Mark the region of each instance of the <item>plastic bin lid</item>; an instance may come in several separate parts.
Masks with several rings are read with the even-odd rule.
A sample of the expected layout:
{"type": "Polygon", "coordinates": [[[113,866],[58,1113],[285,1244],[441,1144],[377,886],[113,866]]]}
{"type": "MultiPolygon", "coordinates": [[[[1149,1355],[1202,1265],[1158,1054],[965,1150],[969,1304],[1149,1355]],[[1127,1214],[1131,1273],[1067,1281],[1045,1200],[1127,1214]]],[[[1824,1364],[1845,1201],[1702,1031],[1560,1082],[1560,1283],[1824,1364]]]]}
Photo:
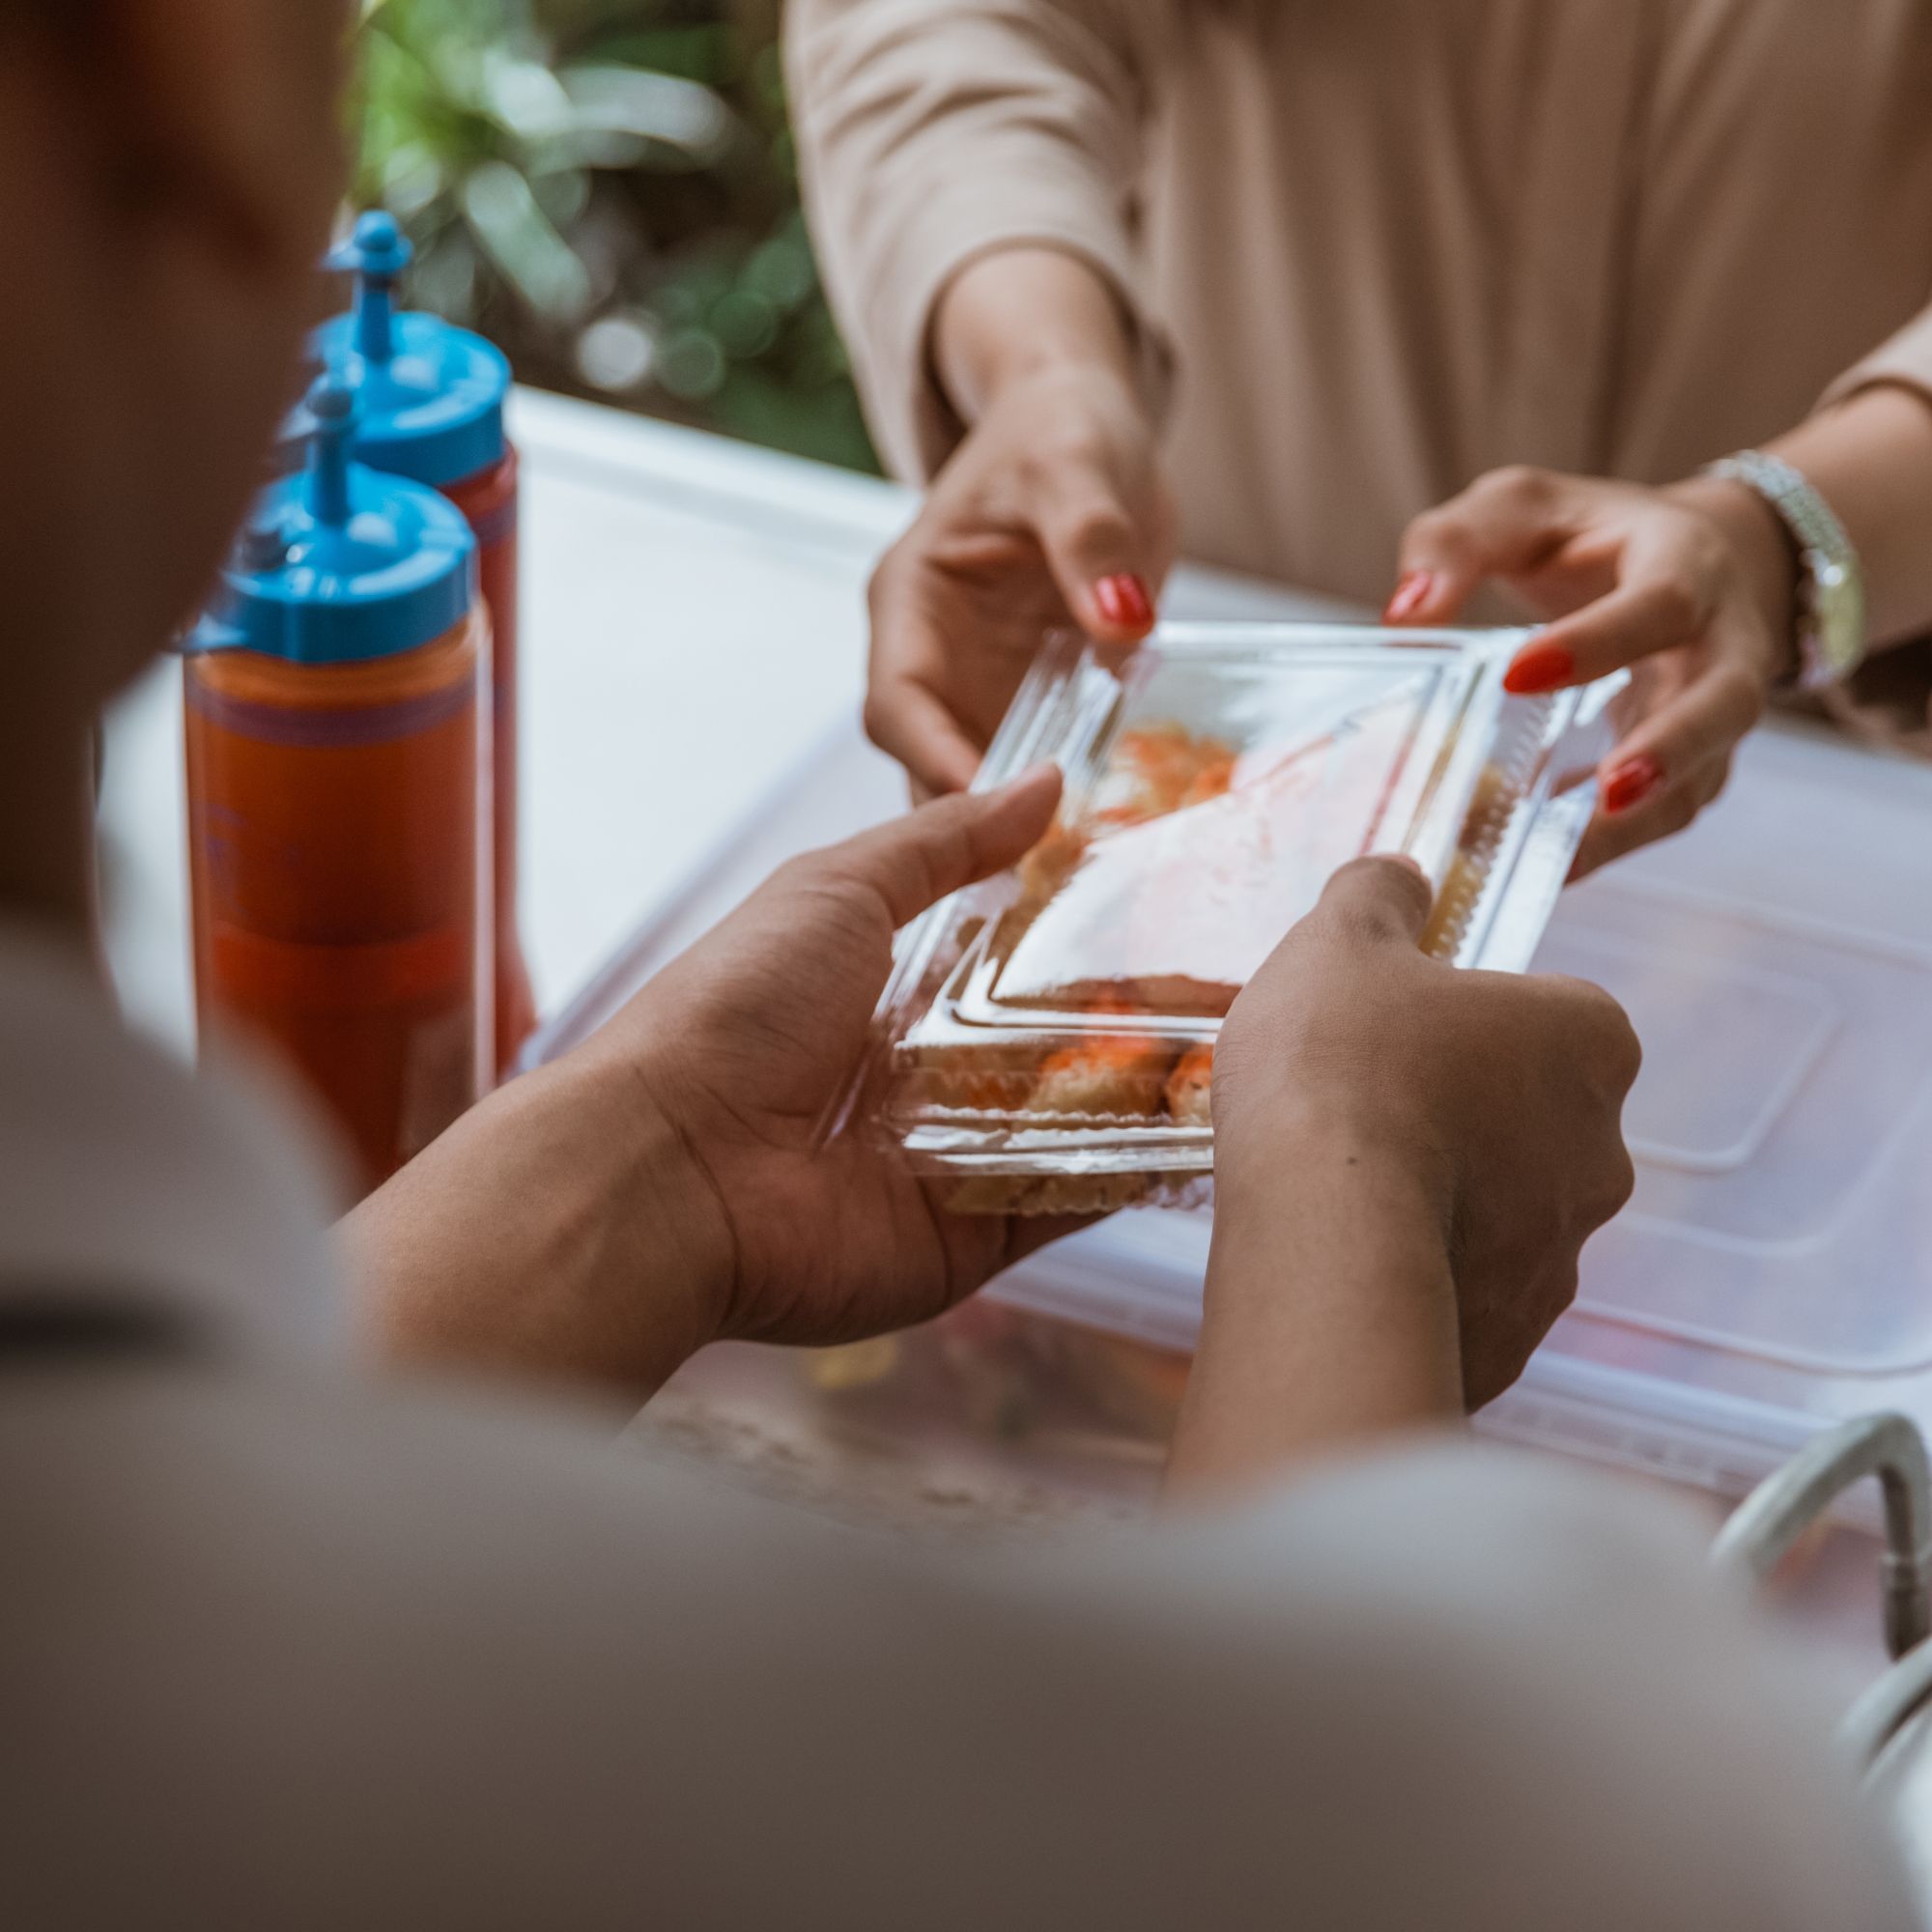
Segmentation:
{"type": "Polygon", "coordinates": [[[355,455],[371,467],[442,489],[479,474],[500,462],[507,450],[504,411],[513,377],[506,357],[484,338],[429,315],[396,311],[393,292],[414,252],[390,214],[373,212],[359,218],[352,242],[330,258],[330,266],[357,277],[354,310],[324,325],[314,343],[319,362],[343,369],[361,391],[363,411],[355,455]]]}
{"type": "Polygon", "coordinates": [[[431,489],[354,464],[349,456],[357,429],[357,393],[339,373],[319,381],[307,403],[314,427],[307,469],[272,485],[261,499],[225,573],[219,602],[185,641],[190,653],[242,648],[306,665],[365,661],[402,653],[435,640],[466,618],[476,600],[476,543],[463,516],[431,489]]]}

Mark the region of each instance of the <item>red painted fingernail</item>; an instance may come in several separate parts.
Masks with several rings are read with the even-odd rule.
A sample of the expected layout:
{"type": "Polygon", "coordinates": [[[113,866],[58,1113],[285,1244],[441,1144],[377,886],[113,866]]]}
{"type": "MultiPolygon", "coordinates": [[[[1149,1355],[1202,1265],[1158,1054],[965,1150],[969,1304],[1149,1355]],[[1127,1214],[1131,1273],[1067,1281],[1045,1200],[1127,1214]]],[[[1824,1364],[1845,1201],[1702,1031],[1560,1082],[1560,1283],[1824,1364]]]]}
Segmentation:
{"type": "Polygon", "coordinates": [[[1108,624],[1123,630],[1146,631],[1154,621],[1152,603],[1146,585],[1137,576],[1122,574],[1101,580],[1095,584],[1094,592],[1096,605],[1108,624]]]}
{"type": "Polygon", "coordinates": [[[1510,694],[1520,696],[1542,695],[1563,687],[1574,679],[1577,668],[1572,653],[1559,644],[1533,644],[1524,649],[1510,666],[1504,679],[1504,688],[1510,694]]]}
{"type": "Polygon", "coordinates": [[[1631,759],[1613,769],[1605,781],[1603,797],[1605,811],[1613,815],[1631,810],[1653,795],[1663,782],[1664,775],[1662,766],[1655,757],[1645,754],[1631,759]]]}
{"type": "Polygon", "coordinates": [[[1433,572],[1415,569],[1403,577],[1383,613],[1385,622],[1396,623],[1406,619],[1425,603],[1433,591],[1435,580],[1433,572]]]}

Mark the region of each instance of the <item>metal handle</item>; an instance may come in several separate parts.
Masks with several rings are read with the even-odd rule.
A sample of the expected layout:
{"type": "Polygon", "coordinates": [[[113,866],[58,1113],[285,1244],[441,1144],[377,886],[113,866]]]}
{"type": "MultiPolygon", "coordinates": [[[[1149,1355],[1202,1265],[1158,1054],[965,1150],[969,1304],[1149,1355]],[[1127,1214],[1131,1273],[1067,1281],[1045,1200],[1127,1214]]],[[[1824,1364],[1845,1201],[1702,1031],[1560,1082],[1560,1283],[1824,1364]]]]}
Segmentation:
{"type": "Polygon", "coordinates": [[[1870,1474],[1882,1485],[1888,1549],[1881,1561],[1886,1635],[1891,1657],[1899,1660],[1932,1634],[1932,1473],[1924,1441],[1914,1422],[1893,1412],[1857,1420],[1819,1437],[1780,1471],[1764,1482],[1731,1517],[1712,1548],[1713,1565],[1750,1583],[1762,1583],[1845,1490],[1870,1474]]]}

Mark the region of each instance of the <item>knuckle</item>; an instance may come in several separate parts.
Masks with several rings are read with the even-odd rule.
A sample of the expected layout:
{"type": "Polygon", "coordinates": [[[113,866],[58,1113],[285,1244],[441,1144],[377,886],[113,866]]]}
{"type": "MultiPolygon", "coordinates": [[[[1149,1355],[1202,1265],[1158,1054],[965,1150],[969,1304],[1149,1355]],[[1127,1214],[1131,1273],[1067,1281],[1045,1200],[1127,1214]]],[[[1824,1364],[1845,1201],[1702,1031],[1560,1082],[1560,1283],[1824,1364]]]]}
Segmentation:
{"type": "Polygon", "coordinates": [[[1580,1285],[1579,1267],[1576,1256],[1567,1256],[1563,1262],[1549,1270],[1546,1277],[1541,1304],[1542,1332],[1532,1338],[1532,1349],[1575,1303],[1580,1285]]]}
{"type": "Polygon", "coordinates": [[[895,749],[896,711],[889,691],[875,688],[867,692],[862,710],[863,727],[868,740],[880,750],[890,752],[895,749]]]}
{"type": "Polygon", "coordinates": [[[1742,667],[1731,667],[1721,673],[1717,695],[1722,715],[1741,736],[1751,728],[1764,717],[1767,706],[1767,694],[1762,682],[1742,667]]]}
{"type": "Polygon", "coordinates": [[[1606,1222],[1621,1213],[1634,1196],[1637,1177],[1634,1161],[1626,1144],[1619,1136],[1610,1165],[1609,1183],[1606,1194],[1606,1211],[1603,1218],[1606,1222]]]}
{"type": "Polygon", "coordinates": [[[1587,981],[1577,981],[1578,990],[1599,1055],[1604,1065],[1614,1072],[1629,1075],[1626,1084],[1633,1083],[1641,1065],[1641,1045],[1633,1023],[1623,1006],[1605,989],[1587,981]]]}
{"type": "Polygon", "coordinates": [[[1551,472],[1533,465],[1514,464],[1500,468],[1479,481],[1477,489],[1502,506],[1520,511],[1533,511],[1548,505],[1554,497],[1556,480],[1551,472]]]}
{"type": "Polygon", "coordinates": [[[1130,520],[1118,505],[1108,500],[1089,499],[1070,506],[1055,520],[1055,533],[1061,543],[1077,554],[1123,549],[1132,544],[1134,533],[1130,520]]]}
{"type": "Polygon", "coordinates": [[[772,873],[769,883],[772,890],[789,895],[804,892],[815,892],[836,883],[843,876],[835,850],[819,849],[796,855],[784,862],[772,873]]]}
{"type": "Polygon", "coordinates": [[[1573,976],[1551,975],[1546,983],[1572,1009],[1572,1021],[1591,1033],[1601,1030],[1607,1015],[1622,1021],[1622,1009],[1607,991],[1596,982],[1573,976]]]}
{"type": "Polygon", "coordinates": [[[1632,1021],[1621,1004],[1599,984],[1578,979],[1559,979],[1553,982],[1570,1009],[1570,1024],[1565,1030],[1585,1043],[1584,1061],[1593,1072],[1601,1073],[1605,1085],[1621,1096],[1634,1085],[1642,1065],[1642,1046],[1632,1021]]]}
{"type": "Polygon", "coordinates": [[[1573,1308],[1577,1300],[1580,1284],[1579,1266],[1577,1259],[1573,1257],[1554,1274],[1549,1286],[1542,1331],[1532,1339],[1531,1353],[1542,1343],[1560,1319],[1573,1308]]]}
{"type": "Polygon", "coordinates": [[[1433,889],[1420,872],[1383,858],[1368,857],[1351,861],[1333,875],[1323,904],[1334,928],[1361,941],[1386,942],[1396,930],[1394,897],[1407,898],[1418,917],[1426,918],[1434,902],[1433,889]]]}
{"type": "Polygon", "coordinates": [[[1463,507],[1459,501],[1434,509],[1415,518],[1409,526],[1403,547],[1405,560],[1413,554],[1440,557],[1458,557],[1469,548],[1469,538],[1463,507]]]}
{"type": "Polygon", "coordinates": [[[1681,834],[1692,824],[1700,810],[1702,802],[1691,787],[1681,787],[1666,796],[1659,808],[1659,818],[1662,829],[1667,835],[1681,834]]]}
{"type": "Polygon", "coordinates": [[[1659,580],[1651,591],[1652,604],[1660,626],[1682,639],[1703,628],[1706,614],[1703,600],[1683,577],[1675,575],[1659,580]]]}
{"type": "Polygon", "coordinates": [[[1625,1094],[1634,1087],[1643,1068],[1644,1055],[1640,1037],[1626,1012],[1613,1002],[1614,1023],[1607,1028],[1606,1044],[1610,1073],[1617,1089],[1625,1094]]]}
{"type": "Polygon", "coordinates": [[[893,547],[877,564],[867,585],[867,609],[875,637],[887,633],[904,602],[908,575],[917,565],[910,547],[915,538],[909,534],[893,547]]]}
{"type": "Polygon", "coordinates": [[[1111,453],[1107,440],[1098,427],[1084,418],[1044,430],[1034,441],[1021,460],[1021,469],[1030,485],[1051,497],[1065,493],[1074,478],[1090,479],[1108,470],[1111,453]]]}

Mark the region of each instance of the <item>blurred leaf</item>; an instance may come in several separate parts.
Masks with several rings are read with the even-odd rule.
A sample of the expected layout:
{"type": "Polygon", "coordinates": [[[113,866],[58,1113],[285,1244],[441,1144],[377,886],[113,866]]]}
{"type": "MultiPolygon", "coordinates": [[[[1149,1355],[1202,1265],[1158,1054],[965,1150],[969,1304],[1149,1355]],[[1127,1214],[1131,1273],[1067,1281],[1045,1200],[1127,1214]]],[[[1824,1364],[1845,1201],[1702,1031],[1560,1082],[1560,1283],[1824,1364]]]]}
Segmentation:
{"type": "Polygon", "coordinates": [[[777,43],[778,0],[361,0],[361,66],[355,103],[359,199],[394,211],[419,247],[411,299],[497,336],[526,380],[628,401],[783,447],[876,469],[801,215],[777,43]]]}
{"type": "Polygon", "coordinates": [[[464,210],[481,246],[536,310],[574,322],[590,304],[588,272],[540,207],[528,182],[506,162],[497,161],[474,170],[464,183],[464,210]]]}
{"type": "Polygon", "coordinates": [[[573,111],[575,130],[621,134],[686,150],[702,160],[719,157],[737,129],[728,108],[711,89],[679,78],[614,66],[582,66],[566,70],[559,84],[573,111]]]}

